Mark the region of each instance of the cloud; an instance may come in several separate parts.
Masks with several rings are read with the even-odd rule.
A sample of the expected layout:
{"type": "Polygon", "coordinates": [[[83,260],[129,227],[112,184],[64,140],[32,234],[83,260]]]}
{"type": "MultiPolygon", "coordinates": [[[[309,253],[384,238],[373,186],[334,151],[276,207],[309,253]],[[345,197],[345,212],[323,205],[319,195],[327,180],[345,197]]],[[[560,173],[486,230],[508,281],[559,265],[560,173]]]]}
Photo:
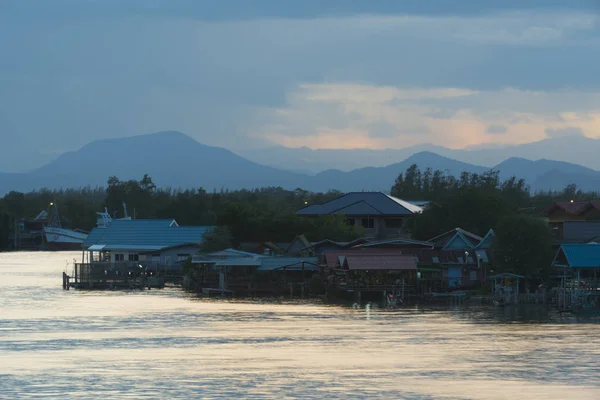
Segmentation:
{"type": "Polygon", "coordinates": [[[585,136],[584,131],[579,127],[568,127],[564,128],[549,128],[545,129],[545,133],[549,138],[566,137],[578,137],[585,136]]]}
{"type": "MultiPolygon", "coordinates": [[[[431,141],[458,147],[495,141],[516,142],[545,137],[544,129],[575,126],[589,133],[597,131],[600,46],[596,25],[599,18],[580,4],[561,11],[547,7],[534,11],[513,11],[525,3],[512,0],[491,8],[472,1],[448,6],[449,2],[380,2],[375,6],[356,0],[335,3],[348,13],[337,16],[335,7],[315,0],[293,3],[272,1],[250,6],[244,1],[221,3],[210,11],[202,2],[170,1],[94,2],[58,1],[36,8],[11,0],[0,15],[0,36],[16,39],[0,41],[0,110],[1,132],[14,136],[0,148],[0,172],[18,164],[24,152],[39,152],[48,147],[75,149],[95,139],[178,129],[205,143],[233,148],[252,146],[266,141],[313,146],[401,146],[431,141]],[[492,124],[508,126],[508,133],[494,136],[484,132],[492,124]]],[[[527,0],[527,7],[542,4],[542,0],[527,0]]]]}
{"type": "Polygon", "coordinates": [[[579,98],[583,94],[576,92],[537,92],[512,89],[493,91],[476,91],[457,88],[434,88],[424,89],[338,83],[340,84],[303,84],[287,96],[290,101],[286,106],[264,111],[264,123],[254,128],[253,135],[288,146],[331,147],[343,148],[354,147],[359,143],[366,147],[381,148],[400,148],[427,142],[431,142],[453,148],[518,144],[544,139],[549,134],[581,134],[585,131],[600,131],[600,92],[587,92],[584,99],[586,112],[572,113],[563,99],[579,98]],[[351,140],[346,142],[342,136],[347,135],[351,140]],[[440,118],[440,110],[446,113],[440,118]],[[563,128],[567,122],[571,128],[563,128]]]}
{"type": "Polygon", "coordinates": [[[493,125],[489,125],[486,130],[486,133],[493,134],[503,134],[507,132],[509,130],[508,129],[505,125],[497,124],[491,124],[493,125]]]}

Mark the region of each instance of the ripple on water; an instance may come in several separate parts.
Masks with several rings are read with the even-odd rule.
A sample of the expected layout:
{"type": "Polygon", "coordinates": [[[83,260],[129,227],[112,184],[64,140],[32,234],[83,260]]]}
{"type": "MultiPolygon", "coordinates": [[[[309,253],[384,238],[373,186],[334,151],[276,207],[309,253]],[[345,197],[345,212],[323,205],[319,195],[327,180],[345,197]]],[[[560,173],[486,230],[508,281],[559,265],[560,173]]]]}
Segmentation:
{"type": "Polygon", "coordinates": [[[508,398],[600,398],[600,337],[597,333],[598,321],[566,318],[539,307],[513,309],[409,307],[395,310],[330,306],[314,303],[257,300],[237,301],[198,300],[176,289],[122,292],[92,292],[62,291],[59,279],[66,261],[78,254],[23,253],[0,255],[0,398],[64,397],[104,398],[321,398],[485,399],[508,398]]]}

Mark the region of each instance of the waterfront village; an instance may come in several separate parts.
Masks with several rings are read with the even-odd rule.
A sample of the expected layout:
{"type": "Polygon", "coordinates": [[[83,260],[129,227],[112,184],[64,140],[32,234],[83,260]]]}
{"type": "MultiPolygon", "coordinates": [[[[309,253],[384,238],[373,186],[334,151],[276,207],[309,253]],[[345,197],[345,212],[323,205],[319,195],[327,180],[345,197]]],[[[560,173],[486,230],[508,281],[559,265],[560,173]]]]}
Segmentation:
{"type": "Polygon", "coordinates": [[[316,218],[329,215],[342,215],[347,224],[361,226],[364,236],[347,242],[328,239],[313,241],[303,234],[288,242],[241,243],[237,248],[224,248],[209,252],[201,252],[203,243],[218,228],[211,226],[180,226],[175,219],[115,219],[107,212],[98,214],[97,225],[84,240],[81,259],[75,260],[72,271],[63,274],[63,288],[87,289],[155,288],[170,284],[182,284],[186,289],[205,296],[230,296],[319,298],[352,302],[376,301],[390,306],[420,302],[449,301],[458,302],[473,301],[501,306],[522,303],[550,303],[564,310],[595,312],[598,308],[596,300],[599,287],[597,277],[600,260],[600,201],[578,201],[556,202],[547,206],[540,216],[553,234],[551,270],[547,282],[532,285],[530,277],[496,270],[493,250],[496,234],[491,228],[482,236],[457,227],[423,241],[412,239],[407,229],[412,219],[430,206],[428,202],[406,201],[381,192],[352,192],[320,204],[307,204],[295,213],[302,218],[316,218]]]}

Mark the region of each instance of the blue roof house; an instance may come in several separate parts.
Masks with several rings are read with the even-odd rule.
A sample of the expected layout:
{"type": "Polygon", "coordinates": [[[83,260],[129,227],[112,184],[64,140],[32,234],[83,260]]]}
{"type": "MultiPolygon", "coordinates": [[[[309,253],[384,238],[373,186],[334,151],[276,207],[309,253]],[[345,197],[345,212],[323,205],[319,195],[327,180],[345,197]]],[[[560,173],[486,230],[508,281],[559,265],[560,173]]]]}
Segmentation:
{"type": "Polygon", "coordinates": [[[588,289],[598,290],[600,287],[600,283],[597,278],[600,278],[600,244],[596,243],[590,243],[588,244],[565,244],[561,245],[555,257],[552,266],[561,270],[561,275],[568,276],[576,280],[578,286],[584,286],[588,289]]]}
{"type": "Polygon", "coordinates": [[[112,262],[110,263],[123,262],[151,261],[155,263],[168,264],[190,256],[195,252],[202,242],[204,234],[213,227],[207,226],[179,226],[175,220],[149,220],[114,220],[107,226],[99,226],[93,229],[84,242],[84,255],[88,252],[90,262],[95,261],[112,262]]]}
{"type": "Polygon", "coordinates": [[[588,244],[565,244],[561,245],[554,259],[553,266],[575,269],[600,269],[600,244],[594,243],[590,243],[588,244]]]}
{"type": "Polygon", "coordinates": [[[297,211],[297,215],[307,217],[313,217],[331,215],[344,215],[349,225],[363,226],[366,236],[381,239],[389,239],[407,237],[406,221],[413,215],[422,212],[423,208],[410,202],[391,196],[382,192],[352,192],[322,204],[309,205],[297,211]]]}

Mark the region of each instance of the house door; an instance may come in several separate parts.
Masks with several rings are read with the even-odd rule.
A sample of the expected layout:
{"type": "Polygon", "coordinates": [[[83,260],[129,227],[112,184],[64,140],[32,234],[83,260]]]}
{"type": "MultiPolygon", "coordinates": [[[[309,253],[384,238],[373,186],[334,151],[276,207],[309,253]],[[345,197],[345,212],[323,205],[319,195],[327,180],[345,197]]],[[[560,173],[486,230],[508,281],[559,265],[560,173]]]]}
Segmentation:
{"type": "Polygon", "coordinates": [[[452,266],[448,267],[448,277],[449,287],[453,287],[455,288],[461,286],[462,276],[462,267],[460,266],[452,266]]]}

